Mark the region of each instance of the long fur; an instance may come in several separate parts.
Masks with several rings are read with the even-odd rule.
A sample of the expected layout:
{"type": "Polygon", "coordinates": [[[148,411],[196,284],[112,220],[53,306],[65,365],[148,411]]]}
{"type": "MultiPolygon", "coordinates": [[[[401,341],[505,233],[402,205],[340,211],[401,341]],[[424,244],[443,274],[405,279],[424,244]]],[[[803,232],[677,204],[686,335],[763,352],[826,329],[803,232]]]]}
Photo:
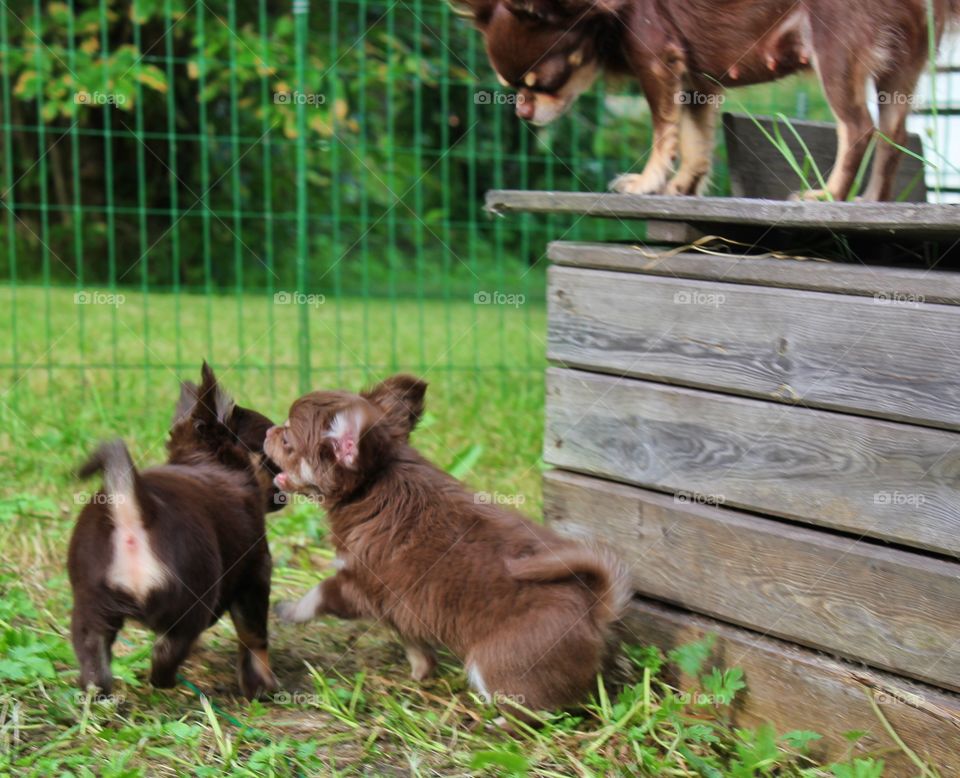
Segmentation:
{"type": "Polygon", "coordinates": [[[628,569],[609,550],[572,540],[466,489],[461,483],[425,459],[409,443],[410,431],[423,413],[425,384],[409,376],[396,376],[362,395],[339,392],[315,392],[294,402],[287,424],[268,433],[264,449],[283,470],[278,478],[286,488],[322,496],[338,557],[338,572],[315,587],[298,602],[282,604],[277,612],[288,621],[306,621],[322,613],[347,618],[376,618],[393,627],[406,647],[414,678],[423,679],[435,662],[434,649],[444,646],[464,660],[469,682],[478,693],[506,707],[517,704],[534,709],[551,709],[583,702],[595,685],[596,673],[607,664],[617,633],[618,621],[631,595],[628,569]]]}

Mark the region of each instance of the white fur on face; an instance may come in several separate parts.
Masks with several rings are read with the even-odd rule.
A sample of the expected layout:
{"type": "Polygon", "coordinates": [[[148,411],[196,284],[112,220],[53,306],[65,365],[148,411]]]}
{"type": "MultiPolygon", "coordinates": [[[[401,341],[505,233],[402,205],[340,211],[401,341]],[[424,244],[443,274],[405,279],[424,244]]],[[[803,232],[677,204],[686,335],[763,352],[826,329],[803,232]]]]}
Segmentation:
{"type": "Polygon", "coordinates": [[[479,695],[484,702],[490,702],[491,696],[482,677],[478,667],[475,663],[469,663],[466,668],[468,681],[471,686],[479,695]]]}
{"type": "Polygon", "coordinates": [[[592,62],[577,69],[556,95],[541,93],[534,93],[532,98],[535,110],[533,118],[528,121],[537,126],[545,126],[563,115],[580,95],[592,86],[599,73],[595,64],[592,62]]]}

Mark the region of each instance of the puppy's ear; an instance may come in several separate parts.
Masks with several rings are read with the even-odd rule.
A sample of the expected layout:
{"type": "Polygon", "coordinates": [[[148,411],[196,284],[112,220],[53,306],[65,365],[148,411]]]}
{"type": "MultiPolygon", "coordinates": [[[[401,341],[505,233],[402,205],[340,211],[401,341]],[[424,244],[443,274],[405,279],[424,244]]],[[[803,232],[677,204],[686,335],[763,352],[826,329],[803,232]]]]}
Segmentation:
{"type": "Polygon", "coordinates": [[[185,381],[181,383],[180,394],[174,414],[172,426],[175,426],[182,421],[190,417],[197,402],[199,388],[193,382],[185,381]]]}
{"type": "Polygon", "coordinates": [[[218,423],[225,424],[234,411],[235,405],[234,400],[220,386],[213,371],[204,360],[201,372],[202,379],[197,394],[197,399],[191,415],[195,423],[213,424],[218,423]]]}
{"type": "Polygon", "coordinates": [[[335,416],[329,428],[324,434],[324,438],[329,439],[332,444],[337,462],[348,469],[354,469],[359,455],[359,449],[363,425],[363,413],[357,408],[342,411],[335,416]]]}
{"type": "Polygon", "coordinates": [[[385,380],[362,395],[366,399],[380,408],[384,414],[384,420],[403,437],[408,436],[422,417],[424,411],[427,383],[411,375],[399,374],[385,380]]]}

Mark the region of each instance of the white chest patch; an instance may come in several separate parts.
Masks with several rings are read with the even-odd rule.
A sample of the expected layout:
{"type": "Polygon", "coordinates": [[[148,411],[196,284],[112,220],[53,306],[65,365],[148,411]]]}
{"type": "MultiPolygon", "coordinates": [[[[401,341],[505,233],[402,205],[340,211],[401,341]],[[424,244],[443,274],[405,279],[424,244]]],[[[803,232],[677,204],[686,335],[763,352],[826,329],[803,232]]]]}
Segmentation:
{"type": "Polygon", "coordinates": [[[151,592],[163,586],[168,577],[168,570],[156,556],[150,544],[148,535],[141,522],[138,509],[135,505],[127,503],[114,506],[113,554],[107,574],[107,581],[110,586],[130,594],[138,603],[143,604],[151,592]]]}
{"type": "Polygon", "coordinates": [[[466,666],[468,682],[470,685],[478,694],[484,702],[490,702],[492,698],[481,675],[480,671],[475,663],[471,663],[466,666]]]}

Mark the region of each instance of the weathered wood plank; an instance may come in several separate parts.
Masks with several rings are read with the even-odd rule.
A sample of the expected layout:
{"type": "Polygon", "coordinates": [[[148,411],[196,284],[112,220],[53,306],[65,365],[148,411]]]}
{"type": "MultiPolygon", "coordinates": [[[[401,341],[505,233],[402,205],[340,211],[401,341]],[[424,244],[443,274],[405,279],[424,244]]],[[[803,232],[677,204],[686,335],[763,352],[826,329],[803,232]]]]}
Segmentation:
{"type": "Polygon", "coordinates": [[[614,270],[672,277],[839,293],[872,297],[898,295],[902,299],[918,300],[930,303],[960,305],[960,272],[932,271],[820,261],[709,255],[689,251],[675,254],[669,249],[652,246],[567,242],[552,242],[548,248],[548,256],[555,263],[567,266],[614,270]]]}
{"type": "MultiPolygon", "coordinates": [[[[784,200],[803,187],[803,182],[777,147],[770,142],[767,136],[776,137],[775,121],[768,117],[752,117],[740,114],[724,113],[723,126],[728,156],[731,190],[735,197],[784,200]]],[[[828,178],[835,162],[838,138],[836,125],[831,123],[791,120],[791,124],[804,140],[806,151],[784,122],[778,122],[780,134],[795,158],[803,164],[808,150],[824,180],[828,178]]],[[[894,187],[892,199],[926,203],[927,195],[922,158],[924,152],[920,137],[911,132],[905,145],[916,157],[903,154],[894,187]]],[[[820,186],[815,171],[811,168],[807,182],[813,187],[820,186]]],[[[865,187],[872,170],[872,162],[863,180],[865,187]]]]}
{"type": "Polygon", "coordinates": [[[552,472],[545,477],[545,514],[552,525],[572,534],[599,537],[618,550],[630,567],[638,593],[729,622],[952,689],[960,689],[960,621],[956,617],[960,594],[960,564],[794,526],[709,505],[678,502],[676,498],[570,473],[552,472]]]}
{"type": "Polygon", "coordinates": [[[892,289],[883,304],[877,299],[554,266],[549,271],[548,358],[566,365],[765,398],[960,430],[960,307],[917,303],[890,303],[894,299],[911,299],[892,289]]]}
{"type": "Polygon", "coordinates": [[[695,242],[706,236],[703,232],[688,223],[652,220],[646,223],[646,240],[650,243],[659,243],[685,245],[695,242]]]}
{"type": "MultiPolygon", "coordinates": [[[[931,766],[937,768],[943,776],[960,775],[960,697],[891,675],[841,662],[779,640],[772,639],[664,605],[637,598],[625,621],[629,632],[637,642],[657,645],[665,651],[714,635],[716,640],[710,666],[743,668],[747,687],[730,712],[733,725],[753,728],[770,721],[781,733],[793,730],[815,731],[825,736],[813,744],[810,755],[824,763],[846,758],[851,744],[841,734],[854,730],[869,733],[857,743],[856,754],[883,757],[889,776],[914,776],[919,771],[888,735],[870,704],[867,696],[872,694],[883,714],[906,744],[931,766]]],[[[680,688],[691,691],[691,684],[681,677],[680,688]]]]}
{"type": "Polygon", "coordinates": [[[956,433],[718,394],[685,388],[551,367],[547,372],[547,414],[545,436],[545,460],[552,465],[669,492],[687,491],[709,496],[728,505],[951,554],[960,553],[960,440],[956,433]]]}
{"type": "Polygon", "coordinates": [[[955,240],[960,238],[960,207],[953,205],[857,202],[847,203],[762,201],[740,198],[697,198],[578,192],[549,192],[510,190],[493,190],[486,194],[486,210],[496,214],[523,213],[565,213],[618,219],[661,220],[687,222],[696,225],[738,225],[768,227],[775,223],[779,229],[831,230],[840,233],[875,233],[891,237],[903,236],[934,240],[955,240]]]}

